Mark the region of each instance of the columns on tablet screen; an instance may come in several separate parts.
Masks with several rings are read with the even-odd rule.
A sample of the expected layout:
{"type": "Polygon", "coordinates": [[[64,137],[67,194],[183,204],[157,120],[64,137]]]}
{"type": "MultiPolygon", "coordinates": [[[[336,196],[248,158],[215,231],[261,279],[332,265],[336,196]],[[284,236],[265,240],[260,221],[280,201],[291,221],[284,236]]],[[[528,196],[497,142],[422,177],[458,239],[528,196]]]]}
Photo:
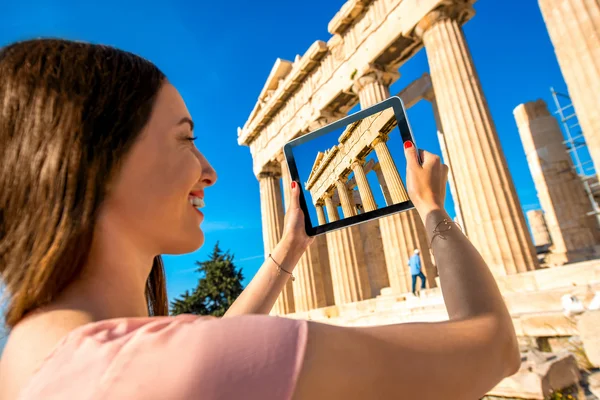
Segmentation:
{"type": "Polygon", "coordinates": [[[383,193],[384,198],[386,202],[386,206],[394,204],[393,203],[392,198],[382,173],[381,169],[381,165],[382,164],[378,163],[374,165],[374,170],[376,174],[378,182],[383,193]]]}
{"type": "Polygon", "coordinates": [[[387,138],[379,135],[374,141],[372,145],[375,150],[378,159],[381,165],[382,172],[387,186],[390,192],[393,204],[397,204],[409,200],[409,198],[405,187],[401,179],[394,161],[387,146],[386,142],[387,138]]]}
{"type": "Polygon", "coordinates": [[[333,202],[332,195],[333,197],[333,192],[328,192],[324,200],[327,212],[327,215],[329,222],[334,222],[339,220],[340,219],[337,207],[333,202]]]}
{"type": "Polygon", "coordinates": [[[534,269],[539,265],[535,252],[506,162],[472,59],[461,25],[474,11],[469,3],[443,5],[427,15],[418,25],[415,31],[416,39],[422,39],[427,52],[431,76],[446,141],[448,154],[454,164],[468,166],[464,168],[454,168],[453,173],[456,184],[456,191],[462,204],[463,219],[470,238],[481,253],[495,275],[505,275],[534,269]]]}
{"type": "Polygon", "coordinates": [[[538,0],[539,5],[544,19],[562,72],[580,125],[598,176],[600,176],[600,108],[598,104],[600,89],[600,2],[591,0],[538,0]]]}
{"type": "MultiPolygon", "coordinates": [[[[596,254],[594,246],[598,245],[598,224],[591,203],[587,197],[583,182],[573,168],[571,159],[563,143],[564,138],[557,120],[549,112],[546,103],[542,100],[522,104],[515,108],[514,113],[525,152],[541,206],[545,215],[535,215],[545,222],[550,233],[552,245],[548,264],[557,265],[593,258],[596,254]]],[[[530,224],[536,238],[534,227],[530,220],[530,224]]]]}
{"type": "MultiPolygon", "coordinates": [[[[258,175],[260,190],[261,209],[265,258],[270,254],[280,240],[283,232],[284,214],[282,202],[280,181],[281,175],[281,165],[277,162],[271,162],[266,165],[258,175]]],[[[285,314],[295,312],[293,290],[291,284],[287,284],[284,288],[277,300],[274,307],[274,311],[278,314],[285,314]]]]}
{"type": "Polygon", "coordinates": [[[319,225],[323,225],[327,223],[324,210],[324,202],[320,201],[315,205],[317,212],[317,216],[319,225]]]}
{"type": "Polygon", "coordinates": [[[351,165],[352,170],[358,187],[358,190],[365,212],[372,211],[378,208],[377,206],[363,167],[365,161],[361,160],[354,160],[351,165]]]}
{"type": "Polygon", "coordinates": [[[342,208],[343,213],[343,217],[346,218],[351,217],[356,215],[356,210],[352,199],[348,189],[346,185],[346,178],[342,177],[335,182],[337,191],[339,196],[342,208]]]}

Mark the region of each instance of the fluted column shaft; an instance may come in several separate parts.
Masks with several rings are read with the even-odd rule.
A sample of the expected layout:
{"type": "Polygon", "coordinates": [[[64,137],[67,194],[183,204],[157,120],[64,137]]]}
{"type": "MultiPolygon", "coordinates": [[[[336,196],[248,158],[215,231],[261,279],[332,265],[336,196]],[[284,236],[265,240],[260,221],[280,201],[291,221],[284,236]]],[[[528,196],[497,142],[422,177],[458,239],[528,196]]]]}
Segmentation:
{"type": "Polygon", "coordinates": [[[386,205],[392,205],[393,203],[389,190],[386,184],[381,170],[381,166],[378,162],[376,169],[375,167],[375,172],[381,189],[383,193],[384,198],[386,202],[386,205]]]}
{"type": "Polygon", "coordinates": [[[522,104],[515,108],[514,113],[529,166],[544,214],[544,218],[552,240],[552,252],[555,256],[554,264],[560,264],[585,258],[586,251],[590,257],[594,254],[593,248],[597,243],[596,236],[598,232],[596,217],[587,214],[592,211],[592,206],[586,194],[583,183],[573,168],[571,160],[563,143],[563,136],[557,120],[552,116],[543,100],[522,104]]]}
{"type": "Polygon", "coordinates": [[[358,226],[351,226],[351,227],[326,233],[332,279],[335,304],[344,304],[358,301],[365,300],[371,297],[371,290],[360,233],[358,226]]]}
{"type": "Polygon", "coordinates": [[[536,269],[538,264],[535,252],[506,162],[465,38],[459,23],[460,13],[455,13],[451,10],[432,13],[421,23],[422,37],[427,52],[432,80],[444,131],[448,153],[452,162],[462,167],[453,169],[457,192],[461,201],[464,222],[470,238],[496,276],[536,269]]]}
{"type": "MultiPolygon", "coordinates": [[[[378,266],[371,266],[371,272],[374,276],[373,281],[387,281],[394,292],[401,293],[410,292],[410,274],[407,263],[415,248],[421,250],[423,269],[427,277],[428,287],[435,287],[435,271],[430,255],[425,229],[416,210],[411,210],[379,219],[379,223],[383,253],[385,262],[385,272],[378,266]]],[[[378,159],[380,168],[376,170],[387,204],[391,205],[409,199],[388,148],[383,140],[376,140],[373,145],[378,159]]],[[[389,97],[389,84],[399,75],[395,72],[381,72],[376,69],[368,75],[369,77],[369,85],[378,86],[377,90],[362,90],[360,78],[353,89],[358,93],[362,109],[366,108],[384,100],[389,97]],[[373,80],[374,75],[377,79],[373,80]]]]}
{"type": "Polygon", "coordinates": [[[325,213],[323,207],[323,205],[319,204],[316,205],[317,215],[319,225],[323,225],[327,223],[326,216],[325,218],[325,213]]]}
{"type": "MultiPolygon", "coordinates": [[[[281,173],[278,166],[261,173],[258,175],[260,190],[261,210],[263,229],[263,238],[265,254],[265,260],[279,242],[281,238],[283,230],[284,214],[281,195],[280,179],[281,173]]],[[[291,313],[295,311],[293,291],[290,280],[283,290],[276,302],[274,308],[275,312],[280,315],[291,313]]]]}
{"type": "Polygon", "coordinates": [[[384,138],[378,137],[373,143],[374,148],[378,159],[380,163],[382,172],[393,202],[395,204],[407,201],[409,198],[406,189],[403,184],[394,161],[390,153],[384,138]]]}
{"type": "Polygon", "coordinates": [[[363,204],[364,209],[366,212],[376,210],[377,206],[372,192],[364,170],[362,161],[354,161],[351,166],[358,188],[359,194],[363,204]]]}
{"type": "Polygon", "coordinates": [[[341,204],[343,213],[345,218],[351,217],[356,215],[356,210],[352,200],[350,196],[349,191],[345,183],[345,179],[336,181],[336,187],[341,204]]]}
{"type": "Polygon", "coordinates": [[[544,214],[542,210],[529,210],[526,214],[532,233],[534,244],[537,246],[543,246],[551,244],[551,238],[545,221],[544,214]]]}
{"type": "Polygon", "coordinates": [[[538,0],[562,72],[591,156],[595,166],[596,172],[600,177],[600,108],[598,104],[600,89],[600,2],[596,0],[538,0]]]}
{"type": "Polygon", "coordinates": [[[331,222],[337,221],[341,218],[339,218],[339,214],[337,208],[338,207],[333,204],[333,201],[331,195],[327,197],[325,197],[325,206],[327,211],[327,215],[330,223],[331,222]]]}

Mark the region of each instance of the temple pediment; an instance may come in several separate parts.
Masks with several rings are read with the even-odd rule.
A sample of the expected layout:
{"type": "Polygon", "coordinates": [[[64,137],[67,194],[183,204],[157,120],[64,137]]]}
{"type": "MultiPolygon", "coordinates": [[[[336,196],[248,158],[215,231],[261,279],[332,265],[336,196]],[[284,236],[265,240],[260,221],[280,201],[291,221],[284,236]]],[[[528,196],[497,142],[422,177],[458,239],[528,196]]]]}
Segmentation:
{"type": "Polygon", "coordinates": [[[258,100],[254,107],[246,124],[246,125],[250,123],[261,109],[263,104],[267,102],[269,98],[275,91],[278,87],[281,81],[289,74],[294,64],[290,61],[279,58],[277,58],[259,95],[258,100]]]}

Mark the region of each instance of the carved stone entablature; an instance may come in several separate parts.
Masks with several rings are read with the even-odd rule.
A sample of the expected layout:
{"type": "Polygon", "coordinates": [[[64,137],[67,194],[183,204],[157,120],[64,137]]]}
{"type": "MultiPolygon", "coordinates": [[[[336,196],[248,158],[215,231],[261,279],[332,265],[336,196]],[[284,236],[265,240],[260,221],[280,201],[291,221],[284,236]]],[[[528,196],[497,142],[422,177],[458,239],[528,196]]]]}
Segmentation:
{"type": "Polygon", "coordinates": [[[316,130],[332,123],[346,116],[345,114],[330,111],[326,110],[322,110],[311,117],[311,121],[307,125],[307,132],[310,132],[316,130]]]}
{"type": "Polygon", "coordinates": [[[372,0],[350,0],[345,3],[328,24],[328,31],[333,35],[338,34],[342,34],[355,22],[356,18],[361,15],[372,0]]]}
{"type": "Polygon", "coordinates": [[[356,96],[351,89],[358,79],[359,86],[372,78],[394,81],[398,76],[386,72],[396,70],[418,49],[414,40],[409,39],[418,24],[429,14],[440,7],[448,7],[452,4],[471,4],[476,0],[370,0],[366,1],[351,1],[346,3],[344,24],[349,23],[346,28],[341,29],[342,24],[332,30],[336,33],[326,42],[315,42],[303,56],[293,62],[280,62],[280,73],[270,78],[268,90],[274,90],[267,100],[263,97],[257,103],[248,120],[238,132],[238,144],[249,146],[253,159],[253,169],[256,175],[261,171],[262,165],[272,160],[285,144],[303,133],[334,121],[314,117],[324,110],[337,110],[345,112],[351,108],[356,96]],[[367,71],[373,64],[380,66],[380,72],[367,71]],[[285,71],[291,65],[291,71],[285,71]],[[357,11],[362,5],[362,12],[357,11]]]}

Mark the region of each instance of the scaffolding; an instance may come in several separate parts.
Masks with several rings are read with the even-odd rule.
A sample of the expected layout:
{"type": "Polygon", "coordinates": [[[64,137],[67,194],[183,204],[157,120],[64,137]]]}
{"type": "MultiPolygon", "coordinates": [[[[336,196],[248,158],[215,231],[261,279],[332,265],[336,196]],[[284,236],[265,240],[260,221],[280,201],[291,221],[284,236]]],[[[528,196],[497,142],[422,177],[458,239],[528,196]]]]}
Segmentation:
{"type": "Polygon", "coordinates": [[[589,211],[588,215],[595,215],[600,224],[600,208],[595,196],[600,195],[600,185],[597,178],[593,162],[589,154],[585,140],[578,121],[576,113],[569,95],[564,93],[557,92],[552,86],[550,89],[556,108],[555,115],[556,113],[563,127],[564,138],[563,142],[573,163],[573,168],[582,181],[593,211],[589,211]]]}

